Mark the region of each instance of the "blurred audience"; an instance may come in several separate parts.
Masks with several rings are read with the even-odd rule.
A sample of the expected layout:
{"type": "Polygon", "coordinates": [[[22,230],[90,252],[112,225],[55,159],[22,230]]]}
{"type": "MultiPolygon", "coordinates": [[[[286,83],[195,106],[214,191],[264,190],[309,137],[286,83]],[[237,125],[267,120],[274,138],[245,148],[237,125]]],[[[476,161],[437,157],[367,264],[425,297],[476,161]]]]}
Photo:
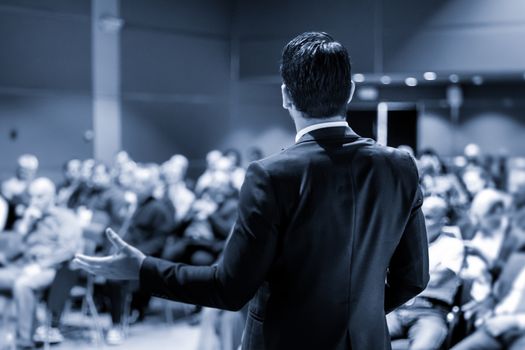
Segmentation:
{"type": "MultiPolygon", "coordinates": [[[[508,287],[510,258],[525,249],[525,166],[515,166],[502,154],[494,156],[484,154],[478,145],[470,144],[465,147],[464,153],[452,159],[444,159],[431,149],[423,150],[415,159],[420,175],[420,183],[425,195],[423,207],[429,240],[429,248],[431,280],[426,290],[419,296],[387,317],[388,325],[393,338],[404,337],[409,339],[403,348],[418,349],[439,349],[465,339],[457,345],[457,349],[486,349],[523,348],[523,323],[519,301],[525,295],[525,291],[514,267],[515,278],[513,304],[517,309],[497,308],[497,302],[493,304],[491,318],[475,319],[472,311],[498,295],[499,302],[503,303],[501,287],[503,279],[508,287]],[[459,333],[450,327],[463,323],[463,333],[459,333]],[[510,309],[518,314],[511,316],[507,315],[510,309]]],[[[401,146],[399,148],[411,152],[409,148],[401,146]]],[[[505,305],[510,305],[507,297],[505,305]]]]}
{"type": "Polygon", "coordinates": [[[59,265],[71,259],[81,248],[82,239],[80,227],[73,213],[68,209],[55,206],[55,186],[48,178],[38,178],[30,183],[27,189],[27,194],[29,199],[28,206],[22,217],[17,223],[17,232],[12,234],[18,238],[18,244],[12,244],[9,250],[5,250],[0,257],[0,291],[10,293],[15,301],[17,313],[17,343],[20,348],[34,348],[33,335],[35,328],[34,320],[37,301],[36,292],[51,285],[59,265]]]}
{"type": "Polygon", "coordinates": [[[15,176],[4,181],[1,186],[1,196],[7,201],[8,207],[5,225],[5,230],[11,230],[16,220],[20,218],[27,207],[29,200],[28,189],[29,185],[36,175],[38,170],[39,162],[35,155],[25,154],[18,158],[15,176]]]}
{"type": "Polygon", "coordinates": [[[446,216],[448,209],[446,201],[442,197],[433,196],[425,198],[422,208],[425,218],[429,246],[429,263],[430,279],[426,289],[421,294],[387,316],[387,322],[392,339],[409,336],[410,348],[424,350],[440,349],[448,333],[447,315],[451,310],[460,282],[459,275],[464,259],[464,247],[461,238],[452,232],[448,232],[444,227],[447,222],[446,216]]]}
{"type": "MultiPolygon", "coordinates": [[[[239,151],[229,150],[212,150],[206,155],[206,167],[195,182],[186,176],[190,162],[184,155],[176,154],[161,164],[137,163],[124,151],[118,153],[112,164],[104,164],[92,159],[70,159],[63,167],[63,180],[56,188],[48,178],[35,179],[39,160],[33,155],[20,156],[14,177],[3,181],[0,196],[0,294],[12,295],[17,305],[18,339],[20,346],[31,346],[35,325],[33,319],[38,291],[47,288],[52,282],[57,269],[84,245],[92,244],[98,253],[105,255],[112,249],[103,238],[103,230],[109,225],[131,244],[148,254],[179,262],[210,266],[219,259],[237,215],[238,195],[246,172],[239,151]]],[[[493,156],[483,153],[479,146],[470,143],[463,153],[453,158],[443,158],[429,148],[417,154],[408,145],[399,147],[412,155],[418,169],[425,200],[422,209],[425,216],[429,245],[431,279],[427,289],[420,295],[389,315],[386,320],[393,338],[407,338],[409,349],[439,349],[458,342],[456,349],[475,349],[482,343],[498,348],[521,348],[525,322],[521,303],[525,304],[524,261],[517,259],[525,249],[525,161],[516,161],[500,154],[493,156]],[[457,324],[464,324],[463,331],[454,330],[457,324]]],[[[125,323],[140,322],[146,315],[150,296],[141,294],[136,284],[99,280],[94,290],[97,307],[111,314],[112,325],[106,334],[107,344],[121,344],[125,337],[125,323]]],[[[205,309],[202,316],[202,334],[213,334],[217,343],[201,342],[200,348],[235,349],[239,344],[246,310],[236,313],[205,309]]],[[[250,148],[245,159],[249,162],[263,157],[259,148],[250,148]]]]}
{"type": "Polygon", "coordinates": [[[476,330],[453,347],[454,350],[503,349],[520,350],[525,348],[525,253],[516,253],[510,258],[501,275],[485,299],[479,302],[474,301],[464,306],[465,317],[474,321],[476,330]]]}

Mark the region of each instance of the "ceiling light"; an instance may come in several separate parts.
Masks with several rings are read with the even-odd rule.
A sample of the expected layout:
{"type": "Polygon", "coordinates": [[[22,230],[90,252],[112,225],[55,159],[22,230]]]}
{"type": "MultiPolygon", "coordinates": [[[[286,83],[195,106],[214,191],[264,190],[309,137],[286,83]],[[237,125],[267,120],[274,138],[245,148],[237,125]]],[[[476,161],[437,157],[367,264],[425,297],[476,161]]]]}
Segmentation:
{"type": "Polygon", "coordinates": [[[472,81],[475,85],[479,85],[478,86],[483,84],[483,80],[482,76],[476,75],[472,77],[472,81]]]}
{"type": "Polygon", "coordinates": [[[380,78],[381,83],[386,85],[390,84],[392,80],[390,76],[385,75],[380,78]]]}
{"type": "Polygon", "coordinates": [[[405,84],[408,86],[413,87],[417,85],[418,83],[417,79],[414,77],[407,77],[405,80],[405,84]]]}
{"type": "Polygon", "coordinates": [[[363,82],[365,81],[365,77],[364,75],[360,73],[357,73],[353,75],[353,78],[354,82],[359,83],[363,82]]]}
{"type": "Polygon", "coordinates": [[[449,75],[449,80],[453,83],[458,83],[459,81],[459,76],[456,74],[453,74],[449,75]]]}
{"type": "Polygon", "coordinates": [[[437,74],[434,72],[425,72],[423,75],[424,79],[428,81],[433,81],[437,79],[437,74]]]}

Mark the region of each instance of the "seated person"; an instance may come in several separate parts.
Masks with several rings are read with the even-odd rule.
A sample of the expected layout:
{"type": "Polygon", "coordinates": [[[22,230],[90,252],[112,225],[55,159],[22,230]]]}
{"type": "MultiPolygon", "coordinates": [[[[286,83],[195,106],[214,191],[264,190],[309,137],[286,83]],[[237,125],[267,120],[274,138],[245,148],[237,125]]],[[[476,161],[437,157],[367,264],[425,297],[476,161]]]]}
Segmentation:
{"type": "Polygon", "coordinates": [[[48,178],[38,178],[32,182],[29,188],[30,203],[19,225],[19,234],[23,236],[18,250],[9,254],[0,256],[0,292],[6,292],[12,294],[16,305],[18,321],[17,326],[17,342],[21,348],[33,348],[34,319],[37,300],[34,292],[50,286],[53,281],[58,265],[69,260],[80,250],[82,242],[82,233],[74,214],[66,208],[55,207],[55,186],[48,178]]]}
{"type": "Polygon", "coordinates": [[[471,205],[470,214],[475,227],[475,233],[472,239],[464,242],[467,249],[466,267],[462,274],[463,278],[473,279],[472,291],[473,297],[477,300],[482,300],[490,291],[493,279],[498,273],[512,251],[513,247],[509,245],[510,227],[507,213],[506,212],[506,198],[504,194],[498,191],[491,189],[486,189],[479,192],[475,197],[471,205]]]}
{"type": "Polygon", "coordinates": [[[446,321],[446,316],[450,310],[460,281],[458,275],[462,266],[464,257],[464,247],[461,240],[457,237],[444,231],[444,227],[448,206],[444,199],[437,197],[426,197],[423,203],[422,210],[425,216],[426,226],[429,243],[429,264],[430,280],[426,288],[421,294],[387,316],[387,323],[392,339],[409,336],[410,349],[432,350],[440,348],[447,335],[448,329],[446,321]]]}
{"type": "Polygon", "coordinates": [[[28,204],[29,200],[27,190],[29,185],[34,178],[38,169],[38,159],[33,155],[25,154],[19,157],[15,176],[3,182],[1,188],[1,194],[8,203],[8,211],[5,226],[5,230],[12,230],[14,223],[20,218],[28,204]]]}
{"type": "MultiPolygon", "coordinates": [[[[136,194],[136,203],[130,216],[122,225],[121,230],[124,238],[152,256],[159,256],[164,248],[167,235],[172,228],[174,215],[164,203],[152,195],[157,185],[157,173],[152,168],[144,167],[138,167],[134,172],[134,180],[129,187],[136,194]]],[[[126,282],[108,281],[107,296],[111,313],[113,326],[109,331],[106,339],[109,344],[116,345],[123,341],[124,335],[120,323],[128,293],[134,292],[131,304],[131,308],[140,321],[144,318],[146,309],[149,304],[150,296],[138,291],[135,285],[126,282]]]]}
{"type": "Polygon", "coordinates": [[[77,180],[78,184],[74,189],[71,194],[69,194],[66,204],[68,208],[75,209],[79,207],[84,205],[89,197],[91,191],[90,184],[91,179],[93,175],[94,169],[97,163],[94,159],[85,159],[81,164],[80,169],[77,180]]]}
{"type": "Polygon", "coordinates": [[[487,171],[481,167],[477,165],[469,165],[462,171],[461,178],[470,197],[473,198],[480,192],[485,189],[492,188],[495,186],[487,171]]]}
{"type": "Polygon", "coordinates": [[[490,295],[481,302],[472,301],[464,306],[465,318],[475,320],[476,331],[454,346],[452,350],[476,350],[480,349],[493,350],[505,349],[514,350],[525,349],[525,254],[521,252],[511,256],[499,278],[492,289],[490,295]]]}
{"type": "Polygon", "coordinates": [[[511,237],[513,238],[510,244],[516,248],[516,250],[523,250],[525,247],[525,170],[521,170],[517,171],[513,171],[509,177],[509,192],[513,198],[512,202],[511,219],[512,233],[511,237]]]}
{"type": "Polygon", "coordinates": [[[228,159],[231,165],[229,170],[231,178],[231,182],[234,188],[238,191],[240,191],[242,184],[243,184],[246,172],[244,168],[240,165],[242,164],[242,160],[240,152],[236,149],[232,148],[224,151],[224,157],[228,159]]]}
{"type": "Polygon", "coordinates": [[[207,188],[213,182],[213,178],[215,171],[216,173],[218,163],[223,157],[221,152],[217,150],[212,150],[206,154],[206,168],[203,174],[199,177],[195,186],[195,194],[200,196],[206,187],[207,188]]]}
{"type": "Polygon", "coordinates": [[[62,206],[66,206],[71,196],[76,190],[80,183],[80,173],[82,162],[78,159],[71,159],[67,161],[63,167],[63,173],[64,179],[62,183],[57,186],[57,205],[62,206]]]}
{"type": "Polygon", "coordinates": [[[195,195],[187,187],[185,180],[188,164],[187,158],[181,155],[175,155],[166,162],[161,165],[161,173],[165,188],[165,197],[173,207],[175,216],[174,218],[175,222],[180,222],[188,213],[195,199],[195,195]]]}
{"type": "Polygon", "coordinates": [[[222,177],[216,176],[215,181],[206,188],[200,198],[194,202],[189,214],[186,218],[189,222],[184,230],[183,237],[178,238],[172,237],[168,240],[161,257],[170,261],[190,263],[196,265],[210,265],[216,261],[233,226],[237,216],[238,196],[237,192],[231,184],[229,175],[224,173],[222,177]]]}
{"type": "Polygon", "coordinates": [[[129,242],[133,242],[134,246],[140,247],[141,251],[148,252],[149,255],[155,256],[159,256],[163,249],[167,234],[173,228],[173,214],[163,201],[156,199],[153,195],[155,189],[157,185],[157,173],[151,169],[146,167],[142,167],[135,170],[134,179],[133,183],[130,189],[136,194],[137,200],[137,206],[130,220],[131,221],[125,233],[125,239],[129,242]]]}
{"type": "Polygon", "coordinates": [[[110,221],[110,206],[112,198],[112,194],[109,190],[111,183],[111,178],[106,166],[102,163],[97,163],[94,167],[91,175],[84,186],[84,190],[81,202],[77,203],[81,206],[76,208],[78,217],[89,227],[85,230],[85,232],[89,230],[96,235],[101,235],[110,221]]]}

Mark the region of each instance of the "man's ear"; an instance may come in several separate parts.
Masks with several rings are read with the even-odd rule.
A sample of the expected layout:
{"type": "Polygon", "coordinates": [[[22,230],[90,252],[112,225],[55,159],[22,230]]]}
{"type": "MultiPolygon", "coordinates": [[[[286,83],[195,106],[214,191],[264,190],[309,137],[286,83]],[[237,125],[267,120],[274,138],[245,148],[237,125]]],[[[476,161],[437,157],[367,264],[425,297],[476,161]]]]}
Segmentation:
{"type": "Polygon", "coordinates": [[[349,100],[348,98],[347,104],[350,103],[353,97],[355,90],[355,83],[352,79],[351,82],[351,90],[349,96],[349,100]]]}
{"type": "Polygon", "coordinates": [[[285,84],[283,83],[281,86],[282,100],[283,104],[283,108],[288,110],[292,108],[293,104],[287,88],[285,84]]]}

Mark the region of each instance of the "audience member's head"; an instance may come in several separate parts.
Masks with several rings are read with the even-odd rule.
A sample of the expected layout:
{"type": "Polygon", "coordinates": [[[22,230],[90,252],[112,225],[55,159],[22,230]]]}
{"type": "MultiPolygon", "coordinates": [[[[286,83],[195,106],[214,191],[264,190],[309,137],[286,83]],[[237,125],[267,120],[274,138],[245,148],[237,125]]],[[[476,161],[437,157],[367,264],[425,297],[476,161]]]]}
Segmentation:
{"type": "Polygon", "coordinates": [[[494,232],[501,228],[506,211],[506,198],[503,192],[492,189],[485,189],[477,193],[472,202],[470,211],[471,217],[481,231],[489,234],[494,232]]]}
{"type": "Polygon", "coordinates": [[[82,164],[82,162],[78,159],[72,159],[68,161],[64,165],[63,169],[63,173],[66,180],[66,181],[70,182],[74,182],[80,179],[82,164]]]}
{"type": "Polygon", "coordinates": [[[181,167],[184,173],[184,177],[185,175],[189,165],[189,161],[188,158],[181,154],[176,154],[172,156],[169,161],[174,163],[181,167]]]}
{"type": "Polygon", "coordinates": [[[124,189],[130,189],[133,183],[134,179],[134,173],[137,167],[137,164],[133,161],[128,161],[130,162],[123,163],[117,175],[117,183],[124,189]]]}
{"type": "Polygon", "coordinates": [[[208,170],[213,171],[215,170],[217,161],[222,158],[222,153],[218,150],[212,150],[206,154],[206,165],[208,170]]]}
{"type": "Polygon", "coordinates": [[[29,154],[24,154],[19,157],[17,163],[17,168],[16,175],[20,180],[29,181],[33,180],[38,170],[39,162],[36,156],[29,154]]]}
{"type": "Polygon", "coordinates": [[[215,167],[216,172],[223,172],[227,174],[231,172],[234,168],[235,164],[233,159],[229,157],[221,157],[221,158],[217,160],[215,167]]]}
{"type": "Polygon", "coordinates": [[[235,193],[235,189],[233,187],[231,183],[231,179],[230,175],[226,172],[220,171],[216,171],[214,174],[213,180],[205,190],[204,195],[211,199],[214,202],[218,204],[222,203],[225,199],[231,197],[235,193]]]}
{"type": "Polygon", "coordinates": [[[478,144],[472,143],[471,143],[464,147],[464,155],[466,159],[469,164],[480,165],[481,165],[482,161],[482,154],[481,149],[478,144]]]}
{"type": "Polygon", "coordinates": [[[80,180],[85,183],[89,182],[92,176],[94,167],[95,167],[96,163],[97,162],[93,159],[87,159],[82,162],[82,164],[80,172],[80,180]]]}
{"type": "Polygon", "coordinates": [[[241,166],[242,160],[241,154],[237,149],[231,148],[229,149],[228,149],[223,152],[223,156],[230,159],[234,167],[238,167],[241,166]]]}
{"type": "Polygon", "coordinates": [[[138,198],[139,202],[149,197],[153,196],[154,192],[158,185],[159,178],[158,177],[158,173],[153,168],[149,167],[142,166],[138,166],[133,173],[133,180],[130,189],[135,192],[138,198]]]}
{"type": "Polygon", "coordinates": [[[441,233],[443,227],[447,222],[448,203],[442,198],[437,196],[430,196],[425,198],[422,206],[422,210],[425,218],[426,229],[429,241],[430,242],[434,241],[441,233]]]}
{"type": "Polygon", "coordinates": [[[94,166],[91,178],[91,186],[96,189],[104,190],[110,187],[111,183],[111,177],[108,169],[106,165],[102,163],[99,163],[94,166]]]}
{"type": "Polygon", "coordinates": [[[429,148],[424,150],[420,154],[417,164],[419,171],[420,175],[426,175],[424,174],[435,175],[441,175],[444,171],[444,167],[442,161],[435,150],[429,148]]]}
{"type": "Polygon", "coordinates": [[[167,185],[172,185],[183,182],[186,176],[187,171],[189,163],[188,159],[182,155],[178,154],[173,156],[167,161],[163,163],[160,169],[161,175],[167,185]]]}
{"type": "Polygon", "coordinates": [[[114,160],[115,166],[116,167],[118,167],[122,165],[131,161],[131,159],[129,155],[126,151],[119,151],[115,156],[114,160]]]}
{"type": "Polygon", "coordinates": [[[483,169],[479,167],[469,167],[463,172],[462,176],[462,180],[468,192],[473,196],[474,196],[482,190],[487,188],[490,184],[490,180],[487,173],[483,169]]]}
{"type": "Polygon", "coordinates": [[[280,69],[282,80],[283,107],[289,111],[292,116],[299,114],[303,117],[318,118],[326,118],[344,114],[352,93],[353,85],[351,81],[351,65],[349,56],[345,47],[326,33],[320,32],[305,32],[292,39],[283,49],[280,69]]]}
{"type": "Polygon", "coordinates": [[[56,189],[54,183],[48,178],[41,177],[34,180],[30,185],[28,191],[30,198],[30,206],[40,211],[40,212],[45,213],[54,205],[55,199],[55,193],[56,189]]]}

